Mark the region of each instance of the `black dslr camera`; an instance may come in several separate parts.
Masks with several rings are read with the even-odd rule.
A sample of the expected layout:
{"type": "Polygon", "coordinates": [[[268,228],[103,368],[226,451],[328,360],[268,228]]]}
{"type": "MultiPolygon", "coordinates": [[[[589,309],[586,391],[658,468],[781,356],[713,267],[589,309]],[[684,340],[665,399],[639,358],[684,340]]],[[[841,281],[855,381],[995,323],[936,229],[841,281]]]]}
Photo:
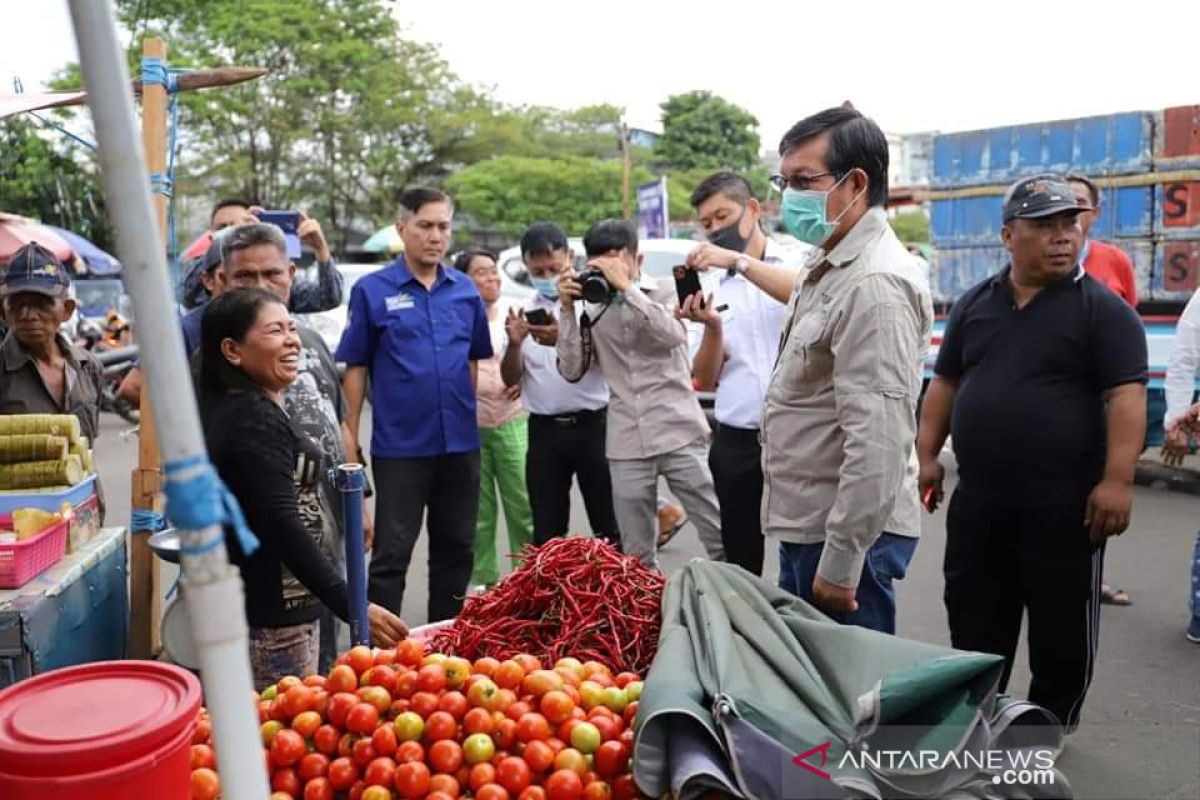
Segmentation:
{"type": "Polygon", "coordinates": [[[614,289],[602,272],[598,269],[590,268],[579,274],[578,281],[581,286],[581,291],[583,300],[590,303],[606,305],[612,301],[616,293],[614,289]]]}

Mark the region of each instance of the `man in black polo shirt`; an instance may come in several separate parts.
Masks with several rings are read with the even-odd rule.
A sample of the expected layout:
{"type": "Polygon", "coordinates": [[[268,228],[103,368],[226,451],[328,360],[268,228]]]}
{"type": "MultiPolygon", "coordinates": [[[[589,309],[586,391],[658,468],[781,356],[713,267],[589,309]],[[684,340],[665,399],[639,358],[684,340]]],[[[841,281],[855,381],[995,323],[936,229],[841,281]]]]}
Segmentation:
{"type": "Polygon", "coordinates": [[[1000,654],[1007,660],[1001,688],[1007,684],[1025,610],[1029,616],[1030,700],[1054,712],[1068,732],[1074,729],[1092,676],[1098,634],[1099,588],[1105,540],[1129,527],[1134,471],[1144,438],[1147,353],[1141,321],[1126,303],[1078,267],[1083,234],[1076,218],[1080,211],[1070,187],[1057,176],[1045,175],[1018,181],[1005,196],[1002,237],[1011,257],[1010,267],[970,289],[953,307],[922,410],[918,445],[921,495],[931,507],[941,498],[943,470],[937,458],[950,432],[960,474],[948,513],[944,568],[946,605],[954,647],[1000,654]]]}

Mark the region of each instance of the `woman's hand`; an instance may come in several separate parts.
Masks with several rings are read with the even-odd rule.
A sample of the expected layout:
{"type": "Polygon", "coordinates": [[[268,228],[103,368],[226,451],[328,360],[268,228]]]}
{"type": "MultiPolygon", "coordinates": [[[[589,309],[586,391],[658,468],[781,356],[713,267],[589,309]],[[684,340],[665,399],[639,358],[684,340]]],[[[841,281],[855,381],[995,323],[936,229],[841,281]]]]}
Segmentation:
{"type": "Polygon", "coordinates": [[[397,616],[387,609],[377,604],[371,603],[368,608],[368,618],[373,644],[378,647],[388,648],[394,647],[397,642],[407,637],[409,630],[405,623],[397,616]]]}

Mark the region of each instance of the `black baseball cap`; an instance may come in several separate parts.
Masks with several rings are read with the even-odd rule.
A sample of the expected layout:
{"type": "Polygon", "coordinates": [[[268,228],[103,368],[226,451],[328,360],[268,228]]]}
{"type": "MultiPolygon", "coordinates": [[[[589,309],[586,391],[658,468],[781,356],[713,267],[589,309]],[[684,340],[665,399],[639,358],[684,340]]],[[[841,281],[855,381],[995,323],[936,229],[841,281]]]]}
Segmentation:
{"type": "Polygon", "coordinates": [[[1043,174],[1019,180],[1010,187],[1006,193],[1003,208],[1004,223],[1008,223],[1014,219],[1033,219],[1047,217],[1066,212],[1081,212],[1089,209],[1078,204],[1071,188],[1064,177],[1056,174],[1043,174]]]}
{"type": "Polygon", "coordinates": [[[4,282],[0,289],[0,296],[6,297],[20,293],[31,292],[57,298],[65,298],[69,297],[70,279],[66,269],[53,252],[35,242],[30,242],[13,253],[5,270],[4,282]]]}

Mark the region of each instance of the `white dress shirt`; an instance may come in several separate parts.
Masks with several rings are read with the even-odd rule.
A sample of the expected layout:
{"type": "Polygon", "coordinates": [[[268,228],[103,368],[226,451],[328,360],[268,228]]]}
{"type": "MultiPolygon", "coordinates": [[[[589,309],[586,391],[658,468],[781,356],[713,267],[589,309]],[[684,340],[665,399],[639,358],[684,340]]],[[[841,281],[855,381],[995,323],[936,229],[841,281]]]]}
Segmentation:
{"type": "MultiPolygon", "coordinates": [[[[571,384],[561,376],[557,367],[557,352],[555,347],[538,344],[531,336],[522,342],[523,376],[521,385],[523,403],[526,410],[534,414],[550,416],[603,409],[608,405],[610,392],[603,373],[595,362],[579,382],[571,384]]],[[[525,310],[542,309],[557,318],[561,310],[559,302],[546,299],[539,294],[525,305],[525,310]]],[[[576,314],[582,313],[583,303],[575,303],[576,314]]]]}
{"type": "MultiPolygon", "coordinates": [[[[720,424],[743,429],[759,430],[766,393],[778,351],[781,334],[788,307],[772,298],[741,275],[725,273],[721,276],[714,303],[729,307],[721,313],[725,359],[719,375],[713,414],[720,424]]],[[[786,247],[767,237],[763,262],[801,267],[812,248],[806,245],[786,247]]],[[[690,350],[693,360],[699,349],[705,329],[703,325],[690,326],[690,350]]]]}
{"type": "Polygon", "coordinates": [[[1191,405],[1195,389],[1195,381],[1200,363],[1200,299],[1200,291],[1196,291],[1186,305],[1178,321],[1173,343],[1171,356],[1164,382],[1167,408],[1163,426],[1168,429],[1172,423],[1181,418],[1191,405]]]}

